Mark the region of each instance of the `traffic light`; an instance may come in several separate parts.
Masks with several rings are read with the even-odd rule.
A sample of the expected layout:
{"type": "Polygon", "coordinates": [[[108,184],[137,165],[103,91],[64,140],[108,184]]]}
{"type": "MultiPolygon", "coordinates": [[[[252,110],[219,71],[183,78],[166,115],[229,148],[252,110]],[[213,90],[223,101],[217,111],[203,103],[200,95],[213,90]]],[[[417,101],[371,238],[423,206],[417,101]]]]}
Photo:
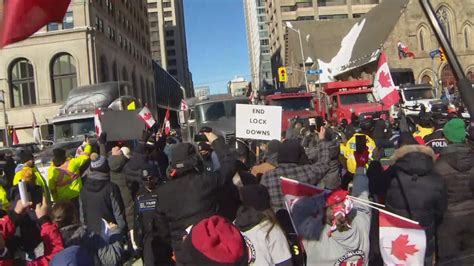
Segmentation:
{"type": "Polygon", "coordinates": [[[279,67],[278,70],[279,78],[279,82],[287,82],[287,71],[285,67],[279,67]]]}
{"type": "Polygon", "coordinates": [[[440,61],[442,62],[446,61],[446,55],[443,48],[439,48],[440,54],[440,61]]]}

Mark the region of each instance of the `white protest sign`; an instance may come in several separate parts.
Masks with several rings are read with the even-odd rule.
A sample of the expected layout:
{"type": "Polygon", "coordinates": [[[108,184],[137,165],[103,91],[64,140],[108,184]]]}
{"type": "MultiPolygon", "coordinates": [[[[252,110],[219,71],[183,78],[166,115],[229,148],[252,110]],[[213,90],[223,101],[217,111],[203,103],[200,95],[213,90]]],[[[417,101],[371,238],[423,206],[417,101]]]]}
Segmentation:
{"type": "Polygon", "coordinates": [[[251,139],[270,140],[277,139],[277,140],[281,139],[282,106],[265,106],[259,105],[237,104],[236,107],[236,137],[240,138],[251,139]]]}

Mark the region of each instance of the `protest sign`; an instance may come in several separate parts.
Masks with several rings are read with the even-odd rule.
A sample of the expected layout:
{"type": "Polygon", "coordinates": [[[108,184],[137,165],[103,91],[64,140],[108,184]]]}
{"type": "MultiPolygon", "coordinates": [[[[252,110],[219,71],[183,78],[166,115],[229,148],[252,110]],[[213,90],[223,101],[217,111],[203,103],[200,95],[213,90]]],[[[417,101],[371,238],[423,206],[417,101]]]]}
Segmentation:
{"type": "Polygon", "coordinates": [[[278,106],[247,105],[248,104],[236,104],[236,137],[240,138],[249,139],[270,140],[275,139],[279,140],[281,137],[281,129],[282,107],[278,106]]]}

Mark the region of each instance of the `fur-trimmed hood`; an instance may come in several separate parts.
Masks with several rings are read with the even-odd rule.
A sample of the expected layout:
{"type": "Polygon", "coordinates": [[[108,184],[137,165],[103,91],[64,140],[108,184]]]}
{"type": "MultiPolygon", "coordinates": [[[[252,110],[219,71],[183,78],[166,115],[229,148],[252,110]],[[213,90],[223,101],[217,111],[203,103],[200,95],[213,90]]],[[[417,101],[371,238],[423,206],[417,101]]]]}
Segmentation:
{"type": "Polygon", "coordinates": [[[434,166],[435,159],[436,159],[434,151],[429,147],[421,145],[405,145],[395,151],[394,156],[393,154],[392,159],[395,163],[395,166],[401,170],[409,174],[420,176],[424,176],[431,172],[434,166]]]}

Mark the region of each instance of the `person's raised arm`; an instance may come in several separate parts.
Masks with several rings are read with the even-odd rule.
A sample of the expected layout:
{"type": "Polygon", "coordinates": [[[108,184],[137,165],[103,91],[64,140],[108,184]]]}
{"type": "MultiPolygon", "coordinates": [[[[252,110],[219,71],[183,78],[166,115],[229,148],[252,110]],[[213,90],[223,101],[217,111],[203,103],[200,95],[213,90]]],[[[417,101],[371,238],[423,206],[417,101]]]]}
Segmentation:
{"type": "Polygon", "coordinates": [[[231,180],[234,175],[236,171],[235,164],[235,158],[228,146],[226,145],[223,137],[217,137],[214,133],[210,132],[203,132],[207,138],[213,149],[216,153],[220,164],[220,169],[219,167],[218,173],[220,173],[220,177],[218,183],[220,185],[224,184],[227,180],[231,180]]]}

